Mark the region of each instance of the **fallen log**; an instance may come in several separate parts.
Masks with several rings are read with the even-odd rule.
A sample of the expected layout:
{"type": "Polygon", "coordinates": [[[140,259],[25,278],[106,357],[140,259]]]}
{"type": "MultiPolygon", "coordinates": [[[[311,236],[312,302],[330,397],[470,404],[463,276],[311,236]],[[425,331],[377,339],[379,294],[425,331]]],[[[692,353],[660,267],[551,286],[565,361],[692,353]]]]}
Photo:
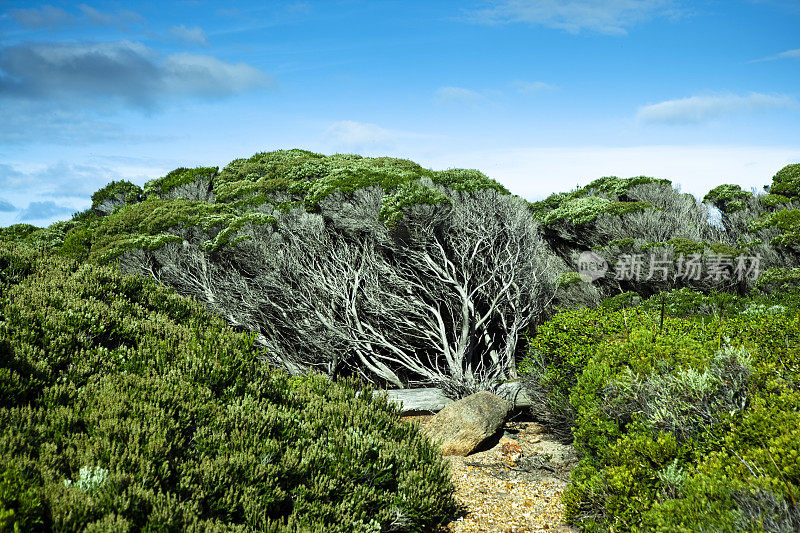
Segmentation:
{"type": "MultiPolygon", "coordinates": [[[[439,388],[417,388],[415,389],[400,389],[378,390],[373,393],[384,395],[391,402],[397,404],[403,414],[422,412],[437,412],[453,401],[445,395],[439,388]]],[[[511,402],[515,408],[523,408],[532,406],[530,399],[518,382],[507,382],[500,385],[494,393],[499,396],[511,402]]]]}

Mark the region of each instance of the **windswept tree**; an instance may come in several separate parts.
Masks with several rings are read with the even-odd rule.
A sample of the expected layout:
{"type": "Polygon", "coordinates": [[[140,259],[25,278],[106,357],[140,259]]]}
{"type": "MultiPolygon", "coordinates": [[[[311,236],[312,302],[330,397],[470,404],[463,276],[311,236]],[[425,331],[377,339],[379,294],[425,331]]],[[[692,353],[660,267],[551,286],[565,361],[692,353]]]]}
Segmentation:
{"type": "Polygon", "coordinates": [[[350,156],[323,156],[295,150],[263,154],[231,163],[217,175],[213,169],[181,170],[144,186],[145,200],[123,207],[102,218],[93,231],[90,258],[103,262],[117,259],[123,271],[143,273],[201,301],[233,325],[255,332],[267,358],[297,374],[315,368],[328,374],[357,374],[372,382],[400,387],[419,384],[438,385],[454,396],[495,386],[501,379],[515,377],[521,334],[544,317],[564,264],[549,249],[526,202],[477,171],[454,170],[434,172],[404,160],[350,156]]]}
{"type": "Polygon", "coordinates": [[[607,177],[593,181],[585,187],[566,193],[555,194],[533,205],[534,215],[543,222],[545,238],[573,269],[578,270],[580,254],[591,251],[607,262],[608,270],[588,288],[577,273],[567,274],[561,279],[558,303],[567,306],[595,304],[602,298],[630,291],[647,297],[665,290],[687,287],[705,292],[719,290],[743,293],[753,286],[757,269],[774,265],[778,258],[769,246],[765,248],[738,213],[756,200],[735,186],[722,186],[709,193],[705,200],[722,211],[722,223],[714,223],[710,207],[690,194],[682,193],[667,180],[644,177],[627,178],[607,177]]]}

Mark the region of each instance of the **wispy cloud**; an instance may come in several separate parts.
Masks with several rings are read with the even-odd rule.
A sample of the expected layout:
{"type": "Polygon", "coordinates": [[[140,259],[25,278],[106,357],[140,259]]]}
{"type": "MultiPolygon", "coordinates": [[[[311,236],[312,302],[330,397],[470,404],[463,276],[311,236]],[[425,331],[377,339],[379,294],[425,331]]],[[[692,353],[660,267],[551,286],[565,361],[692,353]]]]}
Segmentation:
{"type": "Polygon", "coordinates": [[[53,201],[35,201],[30,203],[27,207],[21,211],[17,218],[20,221],[43,220],[55,217],[61,217],[76,212],[73,208],[62,204],[58,204],[53,201]]]}
{"type": "Polygon", "coordinates": [[[444,104],[450,103],[465,104],[473,105],[479,102],[485,98],[482,94],[467,88],[451,86],[437,88],[435,95],[437,102],[444,104]]]}
{"type": "Polygon", "coordinates": [[[192,45],[206,46],[208,45],[206,33],[199,27],[188,28],[183,25],[171,27],[167,32],[167,36],[182,43],[192,45]]]}
{"type": "Polygon", "coordinates": [[[115,27],[127,31],[130,25],[142,25],[146,21],[138,14],[128,10],[124,10],[116,12],[108,12],[102,11],[85,4],[80,4],[78,7],[87,20],[93,25],[115,27]]]}
{"type": "Polygon", "coordinates": [[[784,59],[800,59],[800,49],[792,49],[773,55],[751,61],[751,63],[754,62],[772,61],[784,59]]]}
{"type": "Polygon", "coordinates": [[[12,204],[11,203],[4,200],[0,199],[0,212],[13,212],[17,210],[17,208],[12,204]]]}
{"type": "Polygon", "coordinates": [[[269,87],[273,81],[264,72],[244,63],[229,63],[207,55],[185,54],[163,55],[142,44],[129,41],[106,43],[47,43],[23,44],[0,49],[0,98],[7,99],[57,101],[73,107],[77,105],[122,104],[151,110],[163,101],[175,97],[218,98],[249,90],[269,87]]]}
{"type": "Polygon", "coordinates": [[[432,135],[384,128],[376,124],[345,120],[333,123],[323,132],[322,141],[327,149],[360,153],[368,153],[379,151],[383,153],[407,146],[421,140],[428,141],[437,137],[432,135]]]}
{"type": "Polygon", "coordinates": [[[756,113],[797,107],[798,103],[795,98],[785,95],[773,95],[757,93],[752,93],[746,96],[730,95],[696,96],[680,99],[669,100],[655,104],[640,107],[637,113],[637,117],[640,121],[648,123],[679,124],[696,124],[739,113],[756,113]]]}
{"type": "MultiPolygon", "coordinates": [[[[100,142],[105,143],[121,143],[128,145],[154,141],[153,135],[134,135],[127,132],[123,124],[112,121],[89,109],[67,109],[60,102],[28,101],[16,99],[3,110],[0,126],[0,144],[11,145],[37,144],[82,145],[100,142]]],[[[165,136],[156,134],[160,141],[166,140],[165,136]]],[[[0,106],[5,102],[0,96],[0,106]]]]}
{"type": "Polygon", "coordinates": [[[667,17],[674,18],[682,13],[675,0],[502,0],[487,7],[471,12],[467,18],[473,22],[488,24],[525,23],[559,29],[575,34],[586,31],[615,35],[625,35],[628,29],[638,24],[657,17],[667,17]]]}
{"type": "Polygon", "coordinates": [[[398,134],[375,124],[346,120],[333,123],[323,134],[324,140],[339,148],[343,148],[349,150],[382,149],[391,147],[398,140],[398,134]]]}
{"type": "Polygon", "coordinates": [[[77,5],[78,14],[74,14],[49,4],[38,8],[13,9],[9,11],[9,15],[19,24],[25,27],[33,29],[46,28],[55,29],[74,24],[87,24],[96,26],[113,27],[128,31],[132,25],[143,25],[146,21],[137,13],[127,10],[112,12],[99,10],[86,4],[77,5]]]}
{"type": "Polygon", "coordinates": [[[17,23],[30,29],[47,28],[54,29],[70,23],[74,21],[74,17],[70,14],[62,9],[49,5],[45,5],[39,8],[13,9],[8,13],[17,23]]]}
{"type": "Polygon", "coordinates": [[[556,89],[558,87],[541,81],[527,82],[529,81],[516,81],[511,84],[513,89],[522,94],[532,94],[556,89]]]}
{"type": "Polygon", "coordinates": [[[23,172],[10,165],[0,164],[0,188],[10,194],[19,194],[28,195],[35,190],[38,197],[61,199],[70,198],[87,198],[95,191],[114,179],[115,174],[113,170],[104,166],[84,164],[72,164],[61,161],[33,171],[23,172]]]}

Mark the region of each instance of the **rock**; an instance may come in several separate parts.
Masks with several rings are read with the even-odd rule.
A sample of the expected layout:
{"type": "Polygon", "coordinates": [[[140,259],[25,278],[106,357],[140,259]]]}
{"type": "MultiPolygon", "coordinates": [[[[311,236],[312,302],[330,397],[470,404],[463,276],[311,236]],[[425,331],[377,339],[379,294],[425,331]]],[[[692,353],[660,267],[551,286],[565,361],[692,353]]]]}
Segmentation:
{"type": "Polygon", "coordinates": [[[439,443],[443,455],[456,455],[465,456],[474,450],[485,440],[494,434],[505,421],[513,405],[508,401],[489,392],[481,391],[449,404],[429,420],[423,429],[432,440],[439,443]]]}

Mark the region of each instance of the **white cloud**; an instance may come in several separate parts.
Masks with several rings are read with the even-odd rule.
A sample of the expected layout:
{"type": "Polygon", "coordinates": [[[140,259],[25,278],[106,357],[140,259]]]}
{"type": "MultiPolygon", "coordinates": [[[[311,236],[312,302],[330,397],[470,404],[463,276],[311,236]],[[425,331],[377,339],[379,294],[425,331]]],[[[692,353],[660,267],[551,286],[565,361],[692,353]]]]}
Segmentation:
{"type": "Polygon", "coordinates": [[[784,95],[772,95],[757,93],[752,93],[746,96],[728,95],[696,96],[666,101],[655,104],[640,107],[637,113],[637,118],[642,121],[648,123],[683,124],[697,124],[733,114],[742,113],[755,113],[796,107],[798,103],[795,98],[784,95]]]}
{"type": "Polygon", "coordinates": [[[460,87],[449,86],[437,89],[436,93],[436,100],[440,103],[474,104],[482,100],[485,96],[475,91],[460,87]]]}
{"type": "Polygon", "coordinates": [[[560,29],[575,34],[585,30],[607,34],[623,35],[627,33],[627,29],[640,23],[656,17],[674,17],[681,13],[675,0],[502,0],[489,7],[472,12],[468,19],[474,22],[490,24],[511,23],[526,23],[560,29]]]}
{"type": "Polygon", "coordinates": [[[199,27],[188,28],[183,25],[171,27],[167,32],[168,36],[176,40],[186,44],[204,46],[208,45],[206,33],[199,27]]]}
{"type": "Polygon", "coordinates": [[[141,16],[134,12],[126,10],[115,12],[108,12],[99,10],[86,4],[80,4],[76,6],[80,14],[76,16],[60,8],[48,4],[38,8],[13,9],[7,13],[20,25],[30,28],[44,28],[57,29],[61,27],[78,23],[86,23],[97,26],[116,27],[124,31],[129,31],[129,25],[144,25],[147,21],[141,16]]]}
{"type": "Polygon", "coordinates": [[[52,201],[44,201],[42,202],[36,201],[30,203],[26,208],[21,211],[17,217],[18,221],[29,223],[36,221],[46,221],[58,217],[64,219],[68,218],[68,215],[76,211],[72,207],[65,205],[56,203],[52,201]]]}
{"type": "Polygon", "coordinates": [[[523,81],[515,81],[511,86],[518,92],[524,94],[531,94],[556,89],[556,86],[540,81],[529,82],[523,81]]]}
{"type": "Polygon", "coordinates": [[[157,160],[146,157],[91,156],[88,160],[78,163],[69,163],[62,160],[45,164],[0,163],[0,204],[4,201],[12,206],[18,206],[11,210],[2,208],[8,205],[0,205],[0,228],[23,221],[41,226],[46,226],[60,220],[68,220],[72,214],[88,208],[91,204],[91,195],[111,181],[125,179],[142,186],[149,179],[165,175],[167,171],[180,166],[176,161],[157,160]]]}
{"type": "Polygon", "coordinates": [[[89,164],[69,164],[63,161],[59,161],[46,166],[40,166],[34,170],[24,171],[12,165],[0,164],[0,189],[10,194],[22,195],[34,193],[39,197],[43,197],[63,199],[70,198],[86,199],[94,192],[104,185],[113,180],[116,175],[115,171],[108,167],[89,164]]]}

